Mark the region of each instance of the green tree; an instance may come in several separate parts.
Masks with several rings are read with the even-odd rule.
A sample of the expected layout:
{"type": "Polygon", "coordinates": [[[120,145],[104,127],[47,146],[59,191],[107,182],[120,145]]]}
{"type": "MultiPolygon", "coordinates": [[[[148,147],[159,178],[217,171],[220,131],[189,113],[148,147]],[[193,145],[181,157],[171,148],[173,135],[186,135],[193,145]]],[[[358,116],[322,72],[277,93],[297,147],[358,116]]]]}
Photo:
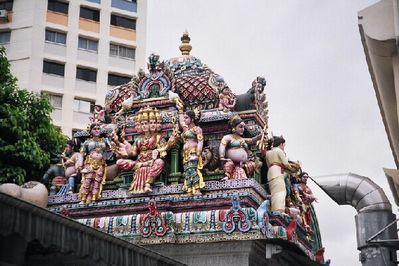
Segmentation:
{"type": "Polygon", "coordinates": [[[47,95],[31,92],[24,89],[19,89],[16,82],[16,78],[10,73],[10,65],[6,57],[5,48],[0,46],[0,183],[11,182],[21,184],[28,181],[35,180],[40,181],[50,163],[50,153],[60,152],[65,144],[66,138],[52,123],[50,115],[53,109],[50,103],[47,95]]]}

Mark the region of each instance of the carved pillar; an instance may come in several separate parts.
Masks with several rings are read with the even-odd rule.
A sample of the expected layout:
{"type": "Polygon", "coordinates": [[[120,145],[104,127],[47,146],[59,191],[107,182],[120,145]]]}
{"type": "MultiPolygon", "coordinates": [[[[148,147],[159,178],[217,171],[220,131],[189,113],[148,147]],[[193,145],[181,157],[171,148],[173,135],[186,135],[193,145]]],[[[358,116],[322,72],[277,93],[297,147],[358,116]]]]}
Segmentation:
{"type": "Polygon", "coordinates": [[[179,179],[182,175],[180,171],[179,173],[179,160],[180,162],[179,153],[179,147],[177,146],[171,150],[171,171],[167,181],[168,184],[176,185],[179,181],[179,179]]]}

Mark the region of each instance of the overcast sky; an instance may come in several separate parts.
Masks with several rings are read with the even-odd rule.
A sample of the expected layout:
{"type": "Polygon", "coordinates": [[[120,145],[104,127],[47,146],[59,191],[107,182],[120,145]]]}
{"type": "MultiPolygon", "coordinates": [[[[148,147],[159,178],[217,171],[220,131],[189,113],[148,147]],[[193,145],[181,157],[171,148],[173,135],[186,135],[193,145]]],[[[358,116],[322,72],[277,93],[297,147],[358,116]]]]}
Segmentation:
{"type": "MultiPolygon", "coordinates": [[[[224,1],[206,0],[199,1],[175,0],[150,0],[148,6],[148,19],[147,54],[154,52],[160,55],[163,60],[180,55],[179,47],[181,34],[187,29],[190,35],[193,48],[191,54],[199,58],[217,73],[221,75],[236,94],[243,93],[250,88],[252,81],[258,76],[264,76],[267,80],[266,92],[269,103],[269,127],[275,135],[283,135],[287,141],[286,151],[290,159],[301,161],[304,169],[312,176],[350,172],[370,177],[385,190],[388,197],[393,200],[381,167],[395,168],[394,163],[378,107],[359,34],[357,12],[378,1],[350,1],[346,0],[326,1],[317,0],[309,1],[238,1],[228,0],[224,1]]],[[[320,225],[323,244],[326,248],[325,258],[333,260],[331,265],[359,265],[354,220],[355,210],[349,206],[339,206],[312,184],[313,190],[319,200],[315,205],[320,225]]]]}

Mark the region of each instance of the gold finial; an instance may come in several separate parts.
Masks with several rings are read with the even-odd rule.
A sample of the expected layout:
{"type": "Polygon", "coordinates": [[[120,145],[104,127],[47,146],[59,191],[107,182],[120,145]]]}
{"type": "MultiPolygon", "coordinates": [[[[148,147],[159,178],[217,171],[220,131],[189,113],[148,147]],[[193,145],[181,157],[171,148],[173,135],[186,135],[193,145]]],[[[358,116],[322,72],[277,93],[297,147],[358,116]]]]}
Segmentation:
{"type": "Polygon", "coordinates": [[[182,55],[190,55],[190,51],[192,50],[192,47],[189,42],[191,40],[187,31],[187,29],[183,34],[181,38],[182,43],[179,47],[180,51],[181,51],[182,55]]]}

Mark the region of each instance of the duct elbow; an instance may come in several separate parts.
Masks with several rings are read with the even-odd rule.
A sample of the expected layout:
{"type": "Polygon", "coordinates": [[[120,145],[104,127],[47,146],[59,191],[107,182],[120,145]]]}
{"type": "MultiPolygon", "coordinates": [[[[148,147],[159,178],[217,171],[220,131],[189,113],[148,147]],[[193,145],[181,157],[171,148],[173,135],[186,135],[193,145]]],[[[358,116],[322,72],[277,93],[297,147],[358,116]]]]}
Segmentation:
{"type": "Polygon", "coordinates": [[[320,188],[321,188],[336,202],[340,205],[351,205],[356,209],[358,213],[373,211],[392,211],[392,207],[382,188],[373,182],[370,178],[351,173],[341,174],[317,177],[312,178],[320,188]]]}

